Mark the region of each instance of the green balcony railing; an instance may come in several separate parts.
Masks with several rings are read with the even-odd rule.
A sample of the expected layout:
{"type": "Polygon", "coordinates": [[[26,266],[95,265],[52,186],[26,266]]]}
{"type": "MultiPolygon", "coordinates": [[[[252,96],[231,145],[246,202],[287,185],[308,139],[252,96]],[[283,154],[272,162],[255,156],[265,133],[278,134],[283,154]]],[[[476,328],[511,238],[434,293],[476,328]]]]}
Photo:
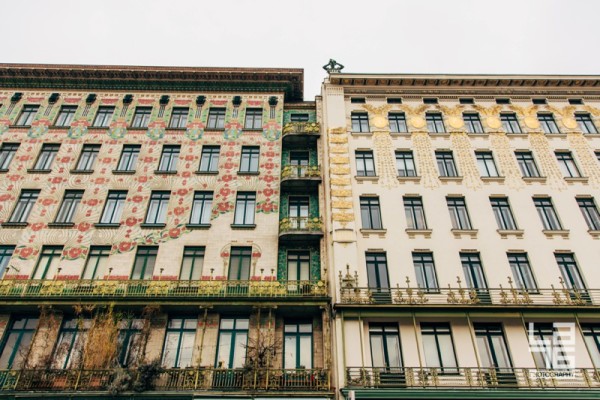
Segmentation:
{"type": "Polygon", "coordinates": [[[284,125],[282,132],[284,136],[291,134],[299,134],[316,135],[320,135],[320,124],[316,122],[289,122],[284,125]]]}
{"type": "Polygon", "coordinates": [[[282,180],[289,179],[312,179],[321,177],[321,171],[320,166],[294,165],[288,165],[282,168],[281,175],[282,180]]]}
{"type": "Polygon", "coordinates": [[[319,217],[288,217],[280,220],[279,230],[280,234],[285,233],[307,233],[305,232],[314,233],[322,233],[323,229],[323,220],[319,217]]]}

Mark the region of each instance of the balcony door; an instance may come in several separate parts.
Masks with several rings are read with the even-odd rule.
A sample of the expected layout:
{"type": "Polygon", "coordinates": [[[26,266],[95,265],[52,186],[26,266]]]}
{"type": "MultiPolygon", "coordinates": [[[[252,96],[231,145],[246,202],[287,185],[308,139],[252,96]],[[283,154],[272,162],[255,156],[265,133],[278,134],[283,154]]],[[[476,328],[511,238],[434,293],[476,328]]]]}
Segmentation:
{"type": "Polygon", "coordinates": [[[290,281],[306,281],[310,280],[310,251],[288,251],[287,270],[287,279],[290,281]]]}
{"type": "Polygon", "coordinates": [[[391,296],[387,266],[386,253],[366,253],[366,260],[368,284],[373,301],[377,303],[391,303],[391,296]]]}
{"type": "Polygon", "coordinates": [[[294,229],[305,229],[306,227],[309,214],[309,196],[289,196],[289,216],[291,223],[291,227],[294,229]]]}

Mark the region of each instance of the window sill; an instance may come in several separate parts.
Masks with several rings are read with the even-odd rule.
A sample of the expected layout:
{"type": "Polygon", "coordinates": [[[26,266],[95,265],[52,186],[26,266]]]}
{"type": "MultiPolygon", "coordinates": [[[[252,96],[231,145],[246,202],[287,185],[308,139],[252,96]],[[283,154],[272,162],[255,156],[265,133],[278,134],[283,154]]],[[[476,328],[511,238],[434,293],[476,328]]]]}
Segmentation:
{"type": "Polygon", "coordinates": [[[382,238],[386,236],[385,235],[387,231],[386,229],[360,229],[360,231],[363,236],[364,237],[368,237],[372,235],[376,235],[382,238]]]}
{"type": "Polygon", "coordinates": [[[93,225],[96,228],[100,228],[111,229],[118,228],[122,225],[119,223],[97,223],[93,225]]]}
{"type": "Polygon", "coordinates": [[[50,169],[41,169],[29,168],[31,169],[27,169],[27,173],[45,174],[51,173],[53,171],[50,169]]]}
{"type": "Polygon", "coordinates": [[[459,238],[464,236],[468,236],[472,238],[476,238],[478,233],[478,229],[451,229],[452,234],[456,237],[454,238],[459,238]]]}
{"type": "Polygon", "coordinates": [[[1,170],[0,168],[0,173],[6,173],[10,170],[3,168],[1,170]]]}
{"type": "Polygon", "coordinates": [[[463,177],[461,176],[439,176],[439,180],[443,183],[452,182],[460,183],[463,181],[463,177]]]}
{"type": "Polygon", "coordinates": [[[397,178],[400,183],[413,182],[420,182],[421,180],[421,176],[398,176],[397,178]]]}
{"type": "Polygon", "coordinates": [[[91,126],[87,127],[88,131],[90,129],[94,130],[109,129],[109,126],[91,126]]]}
{"type": "Polygon", "coordinates": [[[50,129],[67,129],[71,127],[71,125],[64,125],[60,126],[56,125],[51,125],[47,128],[50,129]]]}
{"type": "Polygon", "coordinates": [[[256,132],[260,132],[264,129],[260,128],[248,128],[244,127],[243,130],[243,131],[256,132]]]}
{"type": "Polygon", "coordinates": [[[529,136],[527,135],[529,134],[521,132],[523,133],[505,133],[507,137],[514,138],[521,138],[525,139],[529,136]]]}
{"type": "Polygon", "coordinates": [[[565,133],[545,133],[543,134],[547,137],[557,138],[561,138],[562,139],[567,138],[567,134],[565,133]]]}
{"type": "Polygon", "coordinates": [[[588,183],[588,178],[586,177],[566,177],[564,178],[566,182],[571,184],[574,183],[588,183]]]}
{"type": "Polygon", "coordinates": [[[358,183],[367,182],[374,182],[374,183],[378,182],[379,177],[377,176],[355,176],[355,178],[358,183]]]}
{"type": "Polygon", "coordinates": [[[356,132],[352,131],[350,132],[352,136],[372,136],[372,132],[356,132]]]}
{"type": "Polygon", "coordinates": [[[190,224],[186,224],[186,228],[191,229],[209,229],[211,226],[211,224],[196,224],[188,223],[190,224]]]}
{"type": "Polygon", "coordinates": [[[5,222],[0,225],[4,228],[23,228],[28,226],[29,224],[26,222],[5,222]]]}
{"type": "Polygon", "coordinates": [[[405,229],[405,231],[409,237],[409,238],[413,238],[417,236],[422,236],[426,238],[430,238],[432,233],[432,229],[405,229]]]}
{"type": "Polygon", "coordinates": [[[479,138],[485,138],[489,137],[489,133],[483,132],[476,132],[472,133],[466,132],[467,136],[470,137],[479,138]]]}
{"type": "Polygon", "coordinates": [[[504,239],[511,236],[518,238],[523,238],[524,232],[524,230],[507,230],[497,229],[498,234],[504,239]]]}
{"type": "Polygon", "coordinates": [[[231,224],[231,229],[254,229],[256,228],[256,224],[231,224]]]}
{"type": "Polygon", "coordinates": [[[409,132],[391,132],[390,130],[390,136],[395,137],[410,137],[411,135],[411,133],[409,132]]]}
{"type": "Polygon", "coordinates": [[[127,129],[136,130],[144,130],[148,129],[148,126],[130,126],[126,128],[129,128],[127,129]]]}
{"type": "Polygon", "coordinates": [[[48,228],[69,228],[74,227],[75,224],[72,222],[52,222],[47,224],[48,228]]]}
{"type": "Polygon", "coordinates": [[[10,125],[9,128],[31,128],[31,125],[10,125]]]}
{"type": "Polygon", "coordinates": [[[71,172],[69,173],[74,174],[93,174],[94,172],[94,170],[83,170],[73,169],[69,171],[71,172]]]}
{"type": "Polygon", "coordinates": [[[505,181],[505,177],[501,176],[498,176],[494,177],[481,177],[481,180],[485,183],[495,182],[496,183],[502,183],[505,181]]]}
{"type": "Polygon", "coordinates": [[[216,175],[220,172],[218,171],[195,171],[195,174],[200,175],[216,175]]]}
{"type": "Polygon", "coordinates": [[[444,138],[448,138],[450,137],[450,133],[448,132],[427,132],[429,136],[433,138],[435,137],[444,138]]]}
{"type": "Polygon", "coordinates": [[[238,170],[237,175],[248,175],[253,176],[251,175],[257,176],[261,173],[258,171],[239,171],[238,170]]]}
{"type": "Polygon", "coordinates": [[[124,175],[135,174],[136,172],[136,170],[112,170],[112,173],[116,175],[124,175]]]}
{"type": "Polygon", "coordinates": [[[162,223],[144,223],[140,224],[141,229],[142,228],[151,229],[158,229],[165,228],[166,226],[166,224],[162,223]]]}
{"type": "Polygon", "coordinates": [[[187,127],[166,127],[168,128],[164,128],[168,131],[183,131],[187,130],[187,127]]]}
{"type": "Polygon", "coordinates": [[[544,183],[548,180],[547,179],[546,177],[522,177],[523,181],[527,183],[536,183],[534,182],[540,183],[544,183]]]}
{"type": "Polygon", "coordinates": [[[600,239],[600,230],[588,230],[588,233],[595,239],[600,239]]]}
{"type": "Polygon", "coordinates": [[[569,236],[569,230],[542,230],[542,231],[546,237],[551,238],[557,237],[568,238],[569,236]]]}
{"type": "Polygon", "coordinates": [[[173,175],[177,174],[177,171],[175,170],[154,170],[154,174],[157,175],[173,175]]]}

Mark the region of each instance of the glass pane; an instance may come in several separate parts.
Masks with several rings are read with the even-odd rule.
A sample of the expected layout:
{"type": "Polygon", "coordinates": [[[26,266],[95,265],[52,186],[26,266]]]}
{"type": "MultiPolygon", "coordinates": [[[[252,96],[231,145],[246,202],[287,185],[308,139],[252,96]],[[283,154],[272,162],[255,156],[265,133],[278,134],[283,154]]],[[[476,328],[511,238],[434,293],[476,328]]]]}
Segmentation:
{"type": "Polygon", "coordinates": [[[296,342],[296,336],[285,336],[285,342],[284,369],[292,369],[297,367],[296,362],[297,357],[296,342]]]}
{"type": "Polygon", "coordinates": [[[441,366],[439,360],[438,355],[438,351],[434,335],[425,335],[422,337],[423,341],[423,345],[425,356],[426,366],[432,368],[439,367],[441,366]]]}
{"type": "Polygon", "coordinates": [[[401,359],[399,341],[398,336],[386,335],[387,346],[389,366],[392,367],[401,367],[401,359]]]}
{"type": "Polygon", "coordinates": [[[300,366],[304,366],[306,368],[312,368],[312,354],[313,352],[311,347],[312,343],[312,339],[311,336],[304,335],[300,337],[300,366]]]}
{"type": "Polygon", "coordinates": [[[456,367],[457,365],[454,353],[453,344],[450,335],[445,334],[441,335],[438,335],[438,339],[441,359],[442,359],[442,365],[445,367],[456,367]]]}
{"type": "Polygon", "coordinates": [[[179,334],[176,332],[168,332],[166,336],[164,349],[163,354],[163,366],[168,367],[175,367],[176,360],[177,354],[177,348],[179,340],[179,334]]]}
{"type": "Polygon", "coordinates": [[[191,366],[192,362],[192,356],[194,344],[195,336],[195,332],[184,332],[181,342],[180,350],[180,354],[179,361],[177,366],[182,368],[186,367],[191,366]]]}
{"type": "Polygon", "coordinates": [[[239,331],[236,335],[235,352],[233,359],[233,363],[232,368],[240,368],[244,366],[246,353],[247,335],[246,333],[239,333],[239,331]]]}
{"type": "Polygon", "coordinates": [[[383,340],[382,336],[378,335],[371,335],[370,339],[371,343],[371,347],[372,359],[373,367],[385,367],[385,357],[384,353],[383,340]]]}

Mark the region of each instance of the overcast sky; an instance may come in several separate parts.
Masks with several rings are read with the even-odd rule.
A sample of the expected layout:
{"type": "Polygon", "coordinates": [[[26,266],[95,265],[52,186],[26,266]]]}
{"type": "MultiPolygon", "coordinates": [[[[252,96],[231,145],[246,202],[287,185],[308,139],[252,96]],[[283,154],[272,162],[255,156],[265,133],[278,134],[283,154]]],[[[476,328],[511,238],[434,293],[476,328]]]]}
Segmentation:
{"type": "Polygon", "coordinates": [[[332,57],[346,66],[344,72],[447,73],[489,73],[600,74],[600,1],[588,0],[476,0],[406,0],[402,1],[362,0],[328,1],[276,0],[98,0],[92,1],[60,0],[0,0],[3,41],[0,50],[0,62],[27,63],[119,64],[134,65],[263,67],[296,67],[305,69],[305,100],[313,99],[325,75],[321,67],[332,57]]]}

